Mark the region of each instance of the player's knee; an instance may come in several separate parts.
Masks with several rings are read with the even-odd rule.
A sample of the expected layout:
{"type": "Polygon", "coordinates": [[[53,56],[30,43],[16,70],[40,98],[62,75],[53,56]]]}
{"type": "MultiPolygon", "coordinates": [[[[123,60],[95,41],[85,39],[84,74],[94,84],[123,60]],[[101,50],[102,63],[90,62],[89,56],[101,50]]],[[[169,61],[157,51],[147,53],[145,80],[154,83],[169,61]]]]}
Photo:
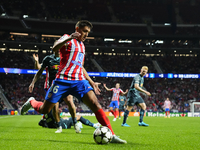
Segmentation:
{"type": "Polygon", "coordinates": [[[146,110],[146,105],[143,105],[142,108],[144,110],[146,110]]]}
{"type": "Polygon", "coordinates": [[[40,113],[45,114],[47,114],[51,111],[47,109],[45,109],[47,110],[43,109],[40,113]]]}

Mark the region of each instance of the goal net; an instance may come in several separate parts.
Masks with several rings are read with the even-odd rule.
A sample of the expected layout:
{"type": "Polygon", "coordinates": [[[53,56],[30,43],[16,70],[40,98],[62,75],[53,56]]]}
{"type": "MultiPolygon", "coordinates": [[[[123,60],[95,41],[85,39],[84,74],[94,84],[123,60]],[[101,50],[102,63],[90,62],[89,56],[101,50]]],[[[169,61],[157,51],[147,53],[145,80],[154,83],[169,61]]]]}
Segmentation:
{"type": "Polygon", "coordinates": [[[200,102],[195,102],[191,103],[191,109],[190,109],[192,113],[192,117],[200,117],[200,102]]]}

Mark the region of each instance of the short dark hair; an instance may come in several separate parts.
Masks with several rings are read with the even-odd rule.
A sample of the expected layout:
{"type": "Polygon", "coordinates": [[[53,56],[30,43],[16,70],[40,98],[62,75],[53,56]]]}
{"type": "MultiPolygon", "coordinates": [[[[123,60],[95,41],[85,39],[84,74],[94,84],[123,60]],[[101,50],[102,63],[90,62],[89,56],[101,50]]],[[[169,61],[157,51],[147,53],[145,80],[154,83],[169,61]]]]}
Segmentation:
{"type": "Polygon", "coordinates": [[[77,22],[75,26],[75,29],[77,27],[82,28],[86,26],[88,26],[91,30],[93,27],[92,23],[88,22],[90,21],[85,20],[81,20],[77,22]]]}

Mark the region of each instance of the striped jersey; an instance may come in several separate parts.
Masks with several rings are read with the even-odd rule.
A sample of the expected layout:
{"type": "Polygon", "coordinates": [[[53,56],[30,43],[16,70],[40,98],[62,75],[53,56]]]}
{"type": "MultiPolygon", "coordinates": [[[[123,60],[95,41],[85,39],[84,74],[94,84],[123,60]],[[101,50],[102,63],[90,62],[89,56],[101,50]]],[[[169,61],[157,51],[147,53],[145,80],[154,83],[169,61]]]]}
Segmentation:
{"type": "Polygon", "coordinates": [[[164,108],[170,108],[171,106],[171,102],[167,100],[165,100],[164,104],[164,108]]]}
{"type": "MultiPolygon", "coordinates": [[[[78,41],[79,40],[73,39],[72,40],[67,42],[61,49],[60,47],[60,64],[58,72],[56,78],[60,79],[69,80],[84,80],[86,79],[84,74],[82,66],[84,61],[85,55],[85,47],[83,43],[78,41]]],[[[58,41],[62,41],[65,37],[66,38],[70,36],[66,34],[62,36],[58,41]]]]}
{"type": "Polygon", "coordinates": [[[111,91],[113,91],[112,101],[119,101],[119,97],[122,92],[123,92],[120,88],[116,89],[117,88],[111,88],[111,91]]]}

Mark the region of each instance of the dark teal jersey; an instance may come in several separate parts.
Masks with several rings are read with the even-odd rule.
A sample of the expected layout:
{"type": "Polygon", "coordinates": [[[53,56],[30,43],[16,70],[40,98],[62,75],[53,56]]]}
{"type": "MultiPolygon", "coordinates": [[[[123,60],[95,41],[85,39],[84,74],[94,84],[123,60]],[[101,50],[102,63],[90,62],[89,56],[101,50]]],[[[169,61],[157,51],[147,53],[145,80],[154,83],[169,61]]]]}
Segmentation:
{"type": "Polygon", "coordinates": [[[136,89],[134,87],[135,84],[139,84],[139,88],[140,86],[142,89],[144,82],[144,77],[143,77],[139,74],[134,77],[130,87],[130,89],[128,93],[128,97],[133,96],[140,96],[139,93],[140,92],[136,89]]]}
{"type": "Polygon", "coordinates": [[[56,128],[57,127],[56,124],[54,117],[53,118],[52,110],[47,114],[45,114],[46,124],[47,122],[48,128],[56,128]]]}
{"type": "Polygon", "coordinates": [[[56,77],[57,71],[58,73],[58,68],[60,64],[60,57],[56,57],[55,54],[51,54],[53,55],[49,55],[44,58],[42,62],[42,66],[40,67],[45,68],[46,68],[46,80],[49,80],[44,84],[48,84],[44,87],[46,88],[49,88],[52,83],[52,82],[56,77]]]}
{"type": "MultiPolygon", "coordinates": [[[[53,116],[52,110],[47,114],[45,114],[45,117],[48,129],[49,128],[57,128],[57,125],[55,120],[53,116]]],[[[71,128],[72,125],[73,127],[73,122],[71,117],[69,118],[64,119],[60,118],[61,125],[63,129],[71,128]]]]}
{"type": "Polygon", "coordinates": [[[120,96],[119,99],[119,105],[122,106],[125,104],[126,98],[125,96],[120,96]]]}

